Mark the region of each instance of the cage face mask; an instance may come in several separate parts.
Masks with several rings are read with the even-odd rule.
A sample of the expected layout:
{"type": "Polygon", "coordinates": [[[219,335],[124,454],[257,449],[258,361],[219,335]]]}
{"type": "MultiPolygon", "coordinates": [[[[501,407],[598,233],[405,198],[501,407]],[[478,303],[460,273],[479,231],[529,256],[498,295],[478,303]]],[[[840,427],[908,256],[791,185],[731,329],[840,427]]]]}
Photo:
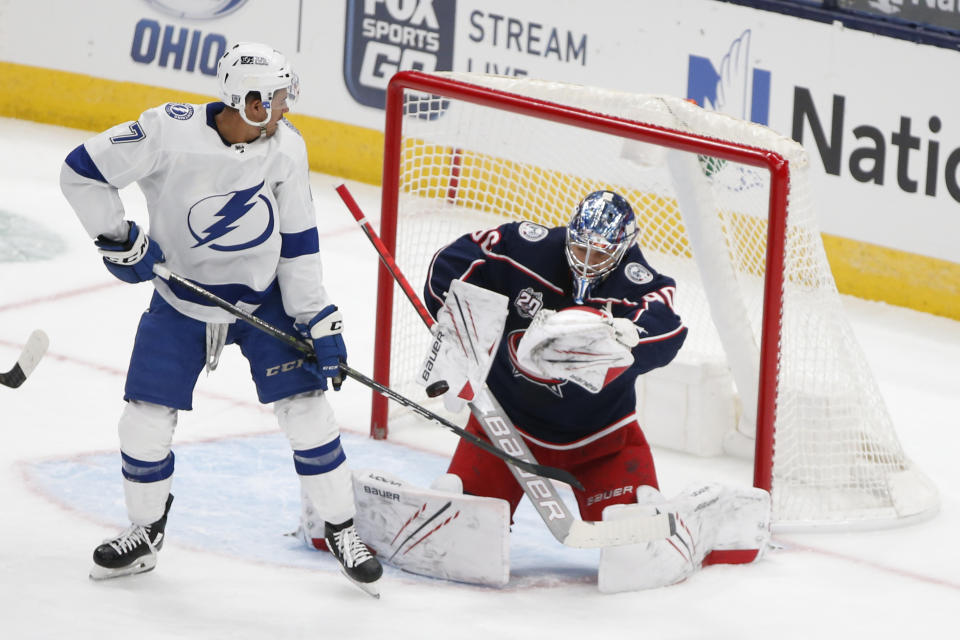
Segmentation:
{"type": "Polygon", "coordinates": [[[598,191],[589,194],[579,203],[567,228],[565,254],[573,276],[575,302],[581,305],[593,286],[603,280],[619,263],[627,249],[635,242],[638,231],[634,214],[630,205],[622,196],[610,191],[598,191]]]}

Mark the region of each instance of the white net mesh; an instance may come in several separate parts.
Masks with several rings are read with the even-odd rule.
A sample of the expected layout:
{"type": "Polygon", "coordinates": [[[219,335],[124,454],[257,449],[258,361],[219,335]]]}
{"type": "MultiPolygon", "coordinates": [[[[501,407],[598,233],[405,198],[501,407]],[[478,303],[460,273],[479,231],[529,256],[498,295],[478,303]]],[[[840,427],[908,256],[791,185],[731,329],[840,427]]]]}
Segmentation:
{"type": "MultiPolygon", "coordinates": [[[[678,280],[677,307],[690,331],[678,361],[724,364],[745,416],[739,428],[752,438],[764,312],[763,277],[766,271],[771,172],[706,155],[680,152],[579,126],[515,113],[502,106],[483,106],[461,100],[409,91],[405,94],[398,182],[396,261],[412,284],[421,288],[432,253],[464,233],[489,228],[510,220],[527,219],[549,226],[565,224],[576,204],[587,192],[612,188],[633,204],[641,231],[638,241],[652,266],[678,280]]],[[[764,127],[704,110],[675,98],[631,94],[556,83],[469,74],[441,74],[447,78],[551,103],[771,151],[788,161],[790,169],[783,277],[782,326],[778,368],[772,490],[775,518],[781,527],[893,522],[935,511],[938,499],[935,490],[904,456],[874,379],[847,323],[819,235],[807,182],[807,159],[802,147],[764,127]]],[[[390,386],[412,394],[412,379],[430,338],[421,321],[397,290],[391,331],[390,386]]],[[[766,313],[778,312],[776,299],[766,313]]]]}

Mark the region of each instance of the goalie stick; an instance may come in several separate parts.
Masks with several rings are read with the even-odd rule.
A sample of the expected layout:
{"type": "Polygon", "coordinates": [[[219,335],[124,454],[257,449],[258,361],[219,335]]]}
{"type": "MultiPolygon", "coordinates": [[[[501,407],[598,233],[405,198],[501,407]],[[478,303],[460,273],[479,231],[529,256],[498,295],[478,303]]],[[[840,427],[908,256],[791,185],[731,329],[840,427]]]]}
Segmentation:
{"type": "MultiPolygon", "coordinates": [[[[371,379],[350,367],[345,363],[340,363],[340,369],[343,374],[409,408],[421,416],[438,423],[452,431],[462,438],[498,457],[511,465],[522,468],[526,472],[555,479],[570,484],[580,484],[569,472],[522,459],[500,450],[483,440],[389,388],[371,379]]],[[[243,321],[300,351],[309,359],[315,355],[312,345],[306,341],[283,331],[232,304],[193,282],[172,272],[163,263],[156,263],[153,268],[154,273],[163,279],[176,284],[204,298],[243,321]]]]}
{"type": "MultiPolygon", "coordinates": [[[[633,544],[666,538],[674,534],[676,530],[675,514],[669,513],[611,521],[586,521],[578,519],[573,515],[552,483],[524,472],[523,468],[511,465],[510,470],[555,538],[564,545],[582,548],[594,548],[633,544]]],[[[535,459],[523,438],[489,390],[484,385],[468,406],[488,437],[500,450],[514,453],[525,460],[535,463],[535,459]]],[[[382,262],[410,301],[428,328],[432,328],[435,322],[386,247],[377,235],[345,185],[341,184],[336,190],[346,206],[377,251],[382,262]]],[[[566,482],[580,489],[584,487],[579,483],[566,482]]]]}
{"type": "Polygon", "coordinates": [[[18,388],[32,372],[48,349],[49,343],[48,337],[43,331],[38,329],[31,333],[16,363],[8,372],[0,373],[0,384],[12,388],[18,388]]]}

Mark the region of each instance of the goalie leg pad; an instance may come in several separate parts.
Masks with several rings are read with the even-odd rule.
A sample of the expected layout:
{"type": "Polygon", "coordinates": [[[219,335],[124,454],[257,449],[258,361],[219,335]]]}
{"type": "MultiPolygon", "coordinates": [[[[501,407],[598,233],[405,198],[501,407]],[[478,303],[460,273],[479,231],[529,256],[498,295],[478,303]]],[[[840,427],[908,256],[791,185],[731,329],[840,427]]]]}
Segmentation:
{"type": "MultiPolygon", "coordinates": [[[[668,538],[640,544],[602,548],[598,573],[598,588],[603,593],[615,593],[656,588],[681,582],[698,569],[696,543],[693,533],[681,517],[676,517],[676,532],[668,538]]],[[[664,511],[663,497],[652,487],[638,487],[638,498],[647,503],[630,505],[620,504],[608,506],[603,512],[603,520],[615,520],[656,515],[664,511]]]]}
{"type": "Polygon", "coordinates": [[[409,572],[432,577],[490,586],[505,586],[509,580],[509,531],[510,511],[507,503],[499,499],[465,495],[413,486],[383,471],[355,471],[353,478],[354,499],[357,505],[356,526],[359,534],[381,561],[409,572]]]}
{"type": "Polygon", "coordinates": [[[762,558],[769,545],[771,533],[771,496],[766,490],[751,487],[722,486],[719,490],[718,500],[714,508],[714,513],[707,517],[713,518],[712,541],[702,562],[703,566],[718,564],[743,564],[753,562],[762,558]]]}
{"type": "Polygon", "coordinates": [[[762,557],[769,543],[771,505],[769,492],[751,487],[726,486],[715,482],[701,485],[693,485],[668,502],[667,509],[681,513],[690,527],[694,530],[699,546],[698,564],[740,564],[752,562],[762,557]]]}
{"type": "Polygon", "coordinates": [[[702,566],[714,564],[741,564],[755,561],[763,556],[770,538],[770,494],[764,490],[751,487],[726,486],[713,483],[689,488],[670,501],[665,501],[649,487],[638,487],[638,505],[613,505],[603,511],[604,520],[650,514],[641,509],[675,513],[677,524],[675,534],[666,539],[645,544],[602,549],[598,582],[599,589],[605,593],[652,588],[675,583],[684,579],[702,566]]]}

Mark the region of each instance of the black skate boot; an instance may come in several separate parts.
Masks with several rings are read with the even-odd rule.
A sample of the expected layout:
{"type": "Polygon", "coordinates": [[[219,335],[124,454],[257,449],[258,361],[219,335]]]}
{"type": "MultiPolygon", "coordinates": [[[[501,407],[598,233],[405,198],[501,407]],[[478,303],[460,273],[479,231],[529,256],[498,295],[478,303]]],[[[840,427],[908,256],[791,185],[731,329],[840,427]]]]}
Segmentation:
{"type": "Polygon", "coordinates": [[[339,525],[325,524],[325,540],[330,551],[341,565],[341,570],[344,575],[362,589],[375,598],[379,598],[379,589],[376,584],[383,572],[381,565],[360,538],[354,525],[353,518],[339,525]]]}
{"type": "Polygon", "coordinates": [[[163,516],[155,522],[146,526],[132,525],[115,538],[106,541],[95,549],[93,555],[94,565],[90,572],[90,579],[101,580],[146,572],[156,567],[157,555],[163,544],[166,521],[173,499],[172,493],[167,499],[163,516]]]}

